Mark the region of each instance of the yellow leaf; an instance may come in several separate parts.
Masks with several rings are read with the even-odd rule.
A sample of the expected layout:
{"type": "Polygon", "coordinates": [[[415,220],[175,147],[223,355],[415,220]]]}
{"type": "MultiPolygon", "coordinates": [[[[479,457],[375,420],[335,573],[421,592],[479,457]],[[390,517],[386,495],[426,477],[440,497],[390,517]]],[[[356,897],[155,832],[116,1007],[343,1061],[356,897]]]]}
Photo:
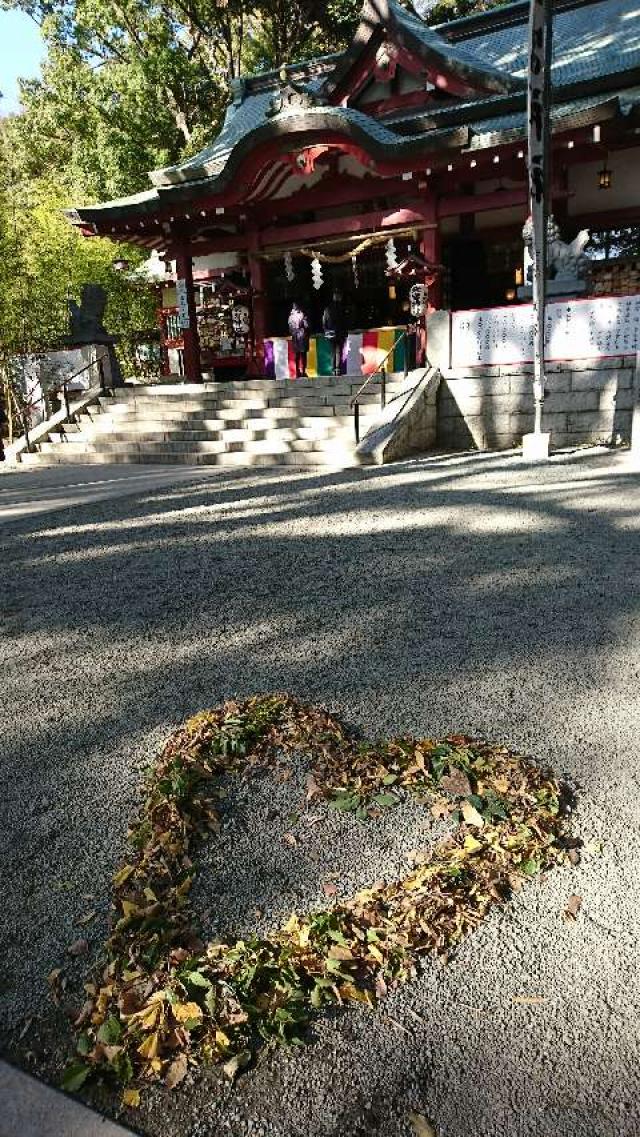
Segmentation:
{"type": "Polygon", "coordinates": [[[360,990],[352,984],[344,984],[339,987],[339,991],[342,998],[362,1003],[368,1006],[372,1005],[370,996],[368,992],[360,990]]]}
{"type": "Polygon", "coordinates": [[[157,1031],[149,1035],[138,1048],[138,1052],[143,1058],[152,1059],[157,1056],[159,1048],[159,1035],[157,1031]]]}
{"type": "Polygon", "coordinates": [[[217,1045],[221,1048],[226,1048],[230,1047],[231,1043],[229,1038],[224,1031],[220,1030],[216,1030],[215,1035],[215,1040],[217,1045]]]}
{"type": "Polygon", "coordinates": [[[131,1015],[131,1022],[144,1029],[152,1029],[157,1026],[162,1015],[162,1006],[156,1003],[155,1004],[146,1006],[139,1011],[131,1015]]]}
{"type": "Polygon", "coordinates": [[[140,1091],[137,1089],[127,1089],[123,1091],[122,1100],[123,1104],[131,1108],[138,1108],[140,1105],[140,1091]]]}
{"type": "Polygon", "coordinates": [[[410,1110],[409,1115],[409,1119],[416,1137],[437,1137],[435,1129],[425,1116],[410,1110]]]}
{"type": "Polygon", "coordinates": [[[174,1016],[178,1022],[185,1022],[191,1019],[196,1019],[200,1020],[202,1017],[202,1011],[199,1005],[195,1001],[182,1004],[175,1004],[171,1009],[174,1016]]]}
{"type": "Polygon", "coordinates": [[[148,887],[144,887],[144,895],[146,899],[153,903],[157,903],[157,897],[152,888],[148,887]]]}
{"type": "Polygon", "coordinates": [[[385,963],[384,962],[384,957],[380,950],[374,945],[371,943],[368,947],[368,955],[381,964],[385,963]]]}
{"type": "Polygon", "coordinates": [[[126,919],[139,913],[139,909],[137,905],[131,901],[125,900],[121,901],[123,913],[126,919]]]}
{"type": "Polygon", "coordinates": [[[461,810],[463,818],[466,824],[481,828],[484,826],[484,820],[482,816],[474,806],[468,800],[464,799],[461,804],[461,810]]]}
{"type": "Polygon", "coordinates": [[[464,842],[464,849],[469,852],[474,852],[482,848],[482,843],[475,838],[471,835],[466,835],[464,842]]]}
{"type": "Polygon", "coordinates": [[[114,887],[118,888],[127,881],[135,870],[135,865],[126,865],[116,873],[113,878],[114,887]]]}
{"type": "Polygon", "coordinates": [[[297,915],[293,912],[290,917],[283,927],[283,931],[288,934],[292,934],[297,932],[299,928],[299,921],[297,915]]]}

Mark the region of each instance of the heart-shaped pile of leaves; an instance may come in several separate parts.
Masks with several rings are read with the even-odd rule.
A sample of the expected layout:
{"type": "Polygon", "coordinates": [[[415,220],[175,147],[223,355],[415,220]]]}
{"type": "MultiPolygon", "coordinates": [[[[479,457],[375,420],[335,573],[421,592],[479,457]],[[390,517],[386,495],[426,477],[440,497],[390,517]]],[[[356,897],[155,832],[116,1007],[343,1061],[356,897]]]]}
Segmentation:
{"type": "Polygon", "coordinates": [[[199,1061],[219,1062],[232,1079],[265,1039],[297,1044],[312,1015],[326,1006],[356,1002],[372,1006],[390,986],[414,974],[416,956],[431,950],[444,955],[480,923],[492,904],[503,902],[527,879],[564,859],[569,843],[565,831],[568,791],[547,771],[503,747],[456,735],[441,739],[398,738],[375,743],[364,742],[323,709],[303,705],[287,695],[267,695],[197,714],[171,736],[145,782],[142,806],[130,830],[131,855],[114,876],[114,921],[105,962],[95,980],[85,985],[86,1001],[75,1021],[77,1056],[66,1070],[63,1087],[76,1091],[92,1073],[107,1075],[125,1086],[123,1102],[137,1106],[141,1086],[158,1079],[173,1089],[199,1061]],[[215,799],[221,776],[278,765],[295,753],[310,758],[309,792],[365,820],[396,800],[396,793],[410,790],[435,816],[450,819],[455,830],[431,849],[405,879],[379,883],[328,909],[311,915],[296,915],[266,938],[249,938],[230,944],[201,942],[190,900],[197,845],[220,829],[215,799]]]}

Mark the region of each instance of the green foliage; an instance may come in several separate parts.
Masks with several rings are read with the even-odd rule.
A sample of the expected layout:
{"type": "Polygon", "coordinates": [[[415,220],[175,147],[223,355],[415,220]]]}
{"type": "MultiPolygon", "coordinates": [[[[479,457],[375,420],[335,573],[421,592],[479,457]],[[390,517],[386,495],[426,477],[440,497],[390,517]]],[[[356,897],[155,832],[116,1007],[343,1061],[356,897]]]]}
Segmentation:
{"type": "Polygon", "coordinates": [[[86,240],[67,221],[62,211],[72,204],[73,189],[60,174],[47,169],[39,173],[19,165],[21,150],[15,145],[16,119],[0,121],[0,314],[0,344],[3,355],[41,351],[58,344],[68,331],[67,298],[79,299],[82,284],[92,282],[103,284],[109,296],[105,322],[108,330],[121,337],[123,353],[126,358],[128,340],[134,330],[148,328],[154,324],[154,301],[147,286],[133,283],[113,268],[114,257],[125,255],[133,266],[145,260],[144,253],[101,239],[86,240]]]}

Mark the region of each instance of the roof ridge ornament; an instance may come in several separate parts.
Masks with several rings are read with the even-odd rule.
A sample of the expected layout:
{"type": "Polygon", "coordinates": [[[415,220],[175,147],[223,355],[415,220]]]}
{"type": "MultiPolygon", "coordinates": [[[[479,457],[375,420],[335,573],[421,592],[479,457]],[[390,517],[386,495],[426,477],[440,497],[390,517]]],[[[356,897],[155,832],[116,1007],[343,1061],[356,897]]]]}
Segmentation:
{"type": "Polygon", "coordinates": [[[282,67],[279,73],[279,87],[270,100],[266,114],[266,118],[272,118],[284,111],[293,110],[304,110],[321,105],[326,105],[326,100],[318,94],[314,93],[305,85],[290,77],[286,67],[282,67]]]}

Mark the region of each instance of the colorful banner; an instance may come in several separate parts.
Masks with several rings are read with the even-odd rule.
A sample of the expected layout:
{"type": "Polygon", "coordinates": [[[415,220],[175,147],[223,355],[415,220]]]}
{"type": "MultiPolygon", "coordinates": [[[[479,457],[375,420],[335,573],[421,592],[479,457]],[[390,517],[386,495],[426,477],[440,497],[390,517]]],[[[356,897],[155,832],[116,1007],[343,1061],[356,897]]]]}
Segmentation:
{"type": "MultiPolygon", "coordinates": [[[[361,332],[353,332],[349,334],[343,350],[343,371],[348,375],[370,374],[378,369],[389,352],[394,349],[386,364],[387,371],[404,371],[404,342],[401,338],[404,327],[388,327],[361,332]]],[[[265,342],[265,369],[268,376],[277,379],[295,379],[295,357],[289,337],[274,337],[265,342]]],[[[323,335],[311,336],[307,360],[307,374],[310,378],[331,375],[333,371],[333,343],[323,335]]]]}

